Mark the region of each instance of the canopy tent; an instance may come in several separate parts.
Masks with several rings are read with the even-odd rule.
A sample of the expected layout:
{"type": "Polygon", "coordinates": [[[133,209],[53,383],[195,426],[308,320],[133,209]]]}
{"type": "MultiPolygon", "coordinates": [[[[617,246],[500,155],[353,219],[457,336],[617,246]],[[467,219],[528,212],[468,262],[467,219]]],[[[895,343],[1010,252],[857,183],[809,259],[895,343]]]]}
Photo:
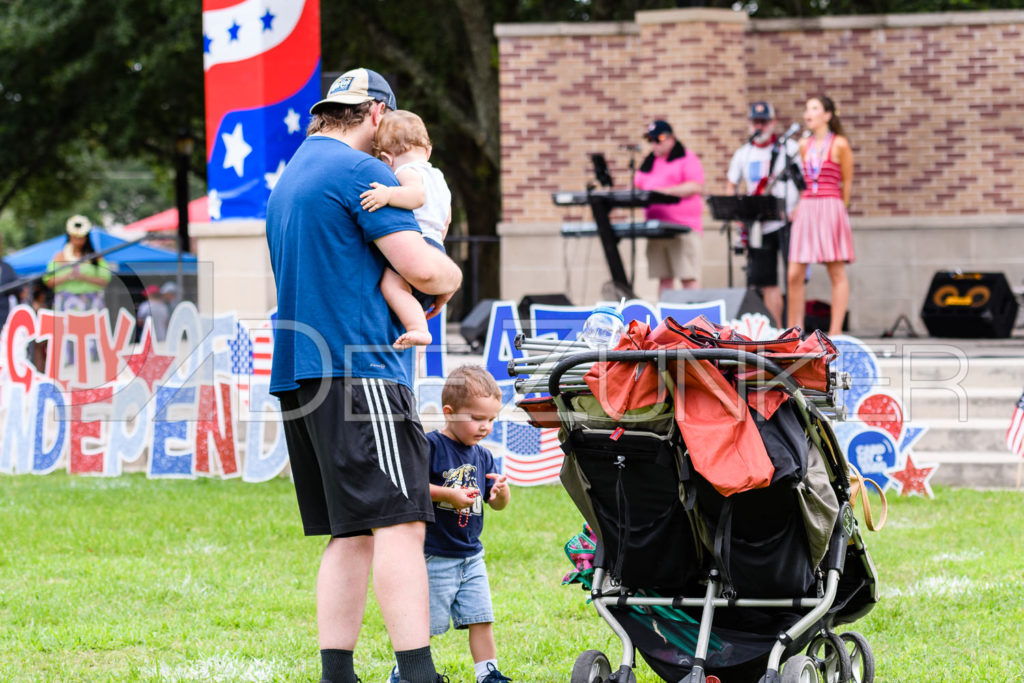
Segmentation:
{"type": "MultiPolygon", "coordinates": [[[[114,236],[98,228],[93,228],[90,233],[95,251],[101,252],[123,245],[129,245],[107,254],[104,258],[109,262],[112,271],[118,275],[170,274],[178,271],[178,252],[127,241],[114,236]]],[[[9,254],[5,259],[21,277],[29,277],[43,274],[56,253],[63,248],[66,241],[66,235],[61,235],[9,254]]],[[[196,256],[184,252],[181,256],[183,274],[196,274],[196,256]]]]}
{"type": "MultiPolygon", "coordinates": [[[[173,231],[178,229],[178,213],[176,208],[172,208],[124,226],[123,230],[133,232],[150,232],[173,231]]],[[[189,202],[188,207],[188,223],[210,223],[210,217],[208,203],[208,197],[205,195],[189,202]]]]}

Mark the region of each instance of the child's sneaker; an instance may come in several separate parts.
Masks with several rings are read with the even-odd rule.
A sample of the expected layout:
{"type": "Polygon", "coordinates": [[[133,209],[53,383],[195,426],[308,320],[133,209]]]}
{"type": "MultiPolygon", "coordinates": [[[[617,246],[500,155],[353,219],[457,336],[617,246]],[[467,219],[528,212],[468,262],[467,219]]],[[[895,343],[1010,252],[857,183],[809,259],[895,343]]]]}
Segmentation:
{"type": "Polygon", "coordinates": [[[500,673],[492,663],[488,663],[488,674],[479,683],[506,683],[512,681],[512,679],[507,677],[500,673]]]}

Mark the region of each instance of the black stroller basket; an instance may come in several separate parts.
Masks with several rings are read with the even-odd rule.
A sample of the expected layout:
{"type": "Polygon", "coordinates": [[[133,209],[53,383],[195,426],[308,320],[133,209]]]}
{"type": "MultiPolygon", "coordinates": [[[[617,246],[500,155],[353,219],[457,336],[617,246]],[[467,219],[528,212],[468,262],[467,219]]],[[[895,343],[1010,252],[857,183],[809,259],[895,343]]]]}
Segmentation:
{"type": "Polygon", "coordinates": [[[855,633],[838,635],[831,629],[868,613],[876,600],[876,576],[849,503],[850,489],[845,459],[821,407],[829,397],[803,391],[781,367],[758,354],[724,349],[586,352],[571,353],[550,362],[547,388],[558,411],[565,460],[560,479],[599,539],[591,595],[595,608],[622,641],[623,657],[615,672],[602,653],[588,650],[577,661],[571,683],[633,682],[636,649],[663,680],[702,683],[713,673],[723,681],[864,681],[873,669],[873,658],[863,637],[855,633]],[[598,361],[645,362],[665,371],[669,362],[710,361],[732,377],[742,377],[738,390],[781,389],[789,396],[768,421],[751,411],[776,471],[769,486],[723,497],[694,467],[669,403],[613,419],[603,412],[575,369],[598,361]]]}

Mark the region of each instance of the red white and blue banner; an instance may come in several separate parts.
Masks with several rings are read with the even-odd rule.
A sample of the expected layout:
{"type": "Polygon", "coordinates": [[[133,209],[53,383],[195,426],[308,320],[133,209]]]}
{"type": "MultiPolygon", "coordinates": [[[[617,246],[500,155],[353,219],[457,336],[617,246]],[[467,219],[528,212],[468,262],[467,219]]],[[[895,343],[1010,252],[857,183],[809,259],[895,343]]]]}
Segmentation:
{"type": "Polygon", "coordinates": [[[319,0],[203,0],[203,25],[209,213],[212,220],[265,219],[267,199],[283,168],[304,138],[309,106],[320,99],[320,23],[319,0]]]}

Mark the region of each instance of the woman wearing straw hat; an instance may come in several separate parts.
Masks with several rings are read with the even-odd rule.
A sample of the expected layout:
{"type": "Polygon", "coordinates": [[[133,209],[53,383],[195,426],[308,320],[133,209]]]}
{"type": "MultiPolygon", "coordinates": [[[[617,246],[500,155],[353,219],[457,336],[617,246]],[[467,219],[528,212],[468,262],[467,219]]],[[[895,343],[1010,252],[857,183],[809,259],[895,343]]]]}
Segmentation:
{"type": "Polygon", "coordinates": [[[69,218],[66,223],[67,241],[64,246],[50,262],[42,281],[55,291],[54,310],[59,311],[82,311],[100,309],[104,307],[103,293],[111,278],[109,266],[103,258],[95,256],[95,249],[90,237],[91,223],[87,217],[76,215],[69,218]]]}
{"type": "MultiPolygon", "coordinates": [[[[49,263],[43,282],[55,291],[54,311],[81,312],[105,308],[104,291],[111,278],[108,263],[101,257],[95,255],[96,251],[90,237],[91,223],[87,217],[76,215],[69,218],[66,223],[67,241],[64,246],[49,263]]],[[[69,339],[65,347],[65,365],[71,364],[74,360],[72,343],[69,339]]],[[[98,361],[99,355],[95,340],[90,342],[90,356],[93,362],[98,361]]]]}

